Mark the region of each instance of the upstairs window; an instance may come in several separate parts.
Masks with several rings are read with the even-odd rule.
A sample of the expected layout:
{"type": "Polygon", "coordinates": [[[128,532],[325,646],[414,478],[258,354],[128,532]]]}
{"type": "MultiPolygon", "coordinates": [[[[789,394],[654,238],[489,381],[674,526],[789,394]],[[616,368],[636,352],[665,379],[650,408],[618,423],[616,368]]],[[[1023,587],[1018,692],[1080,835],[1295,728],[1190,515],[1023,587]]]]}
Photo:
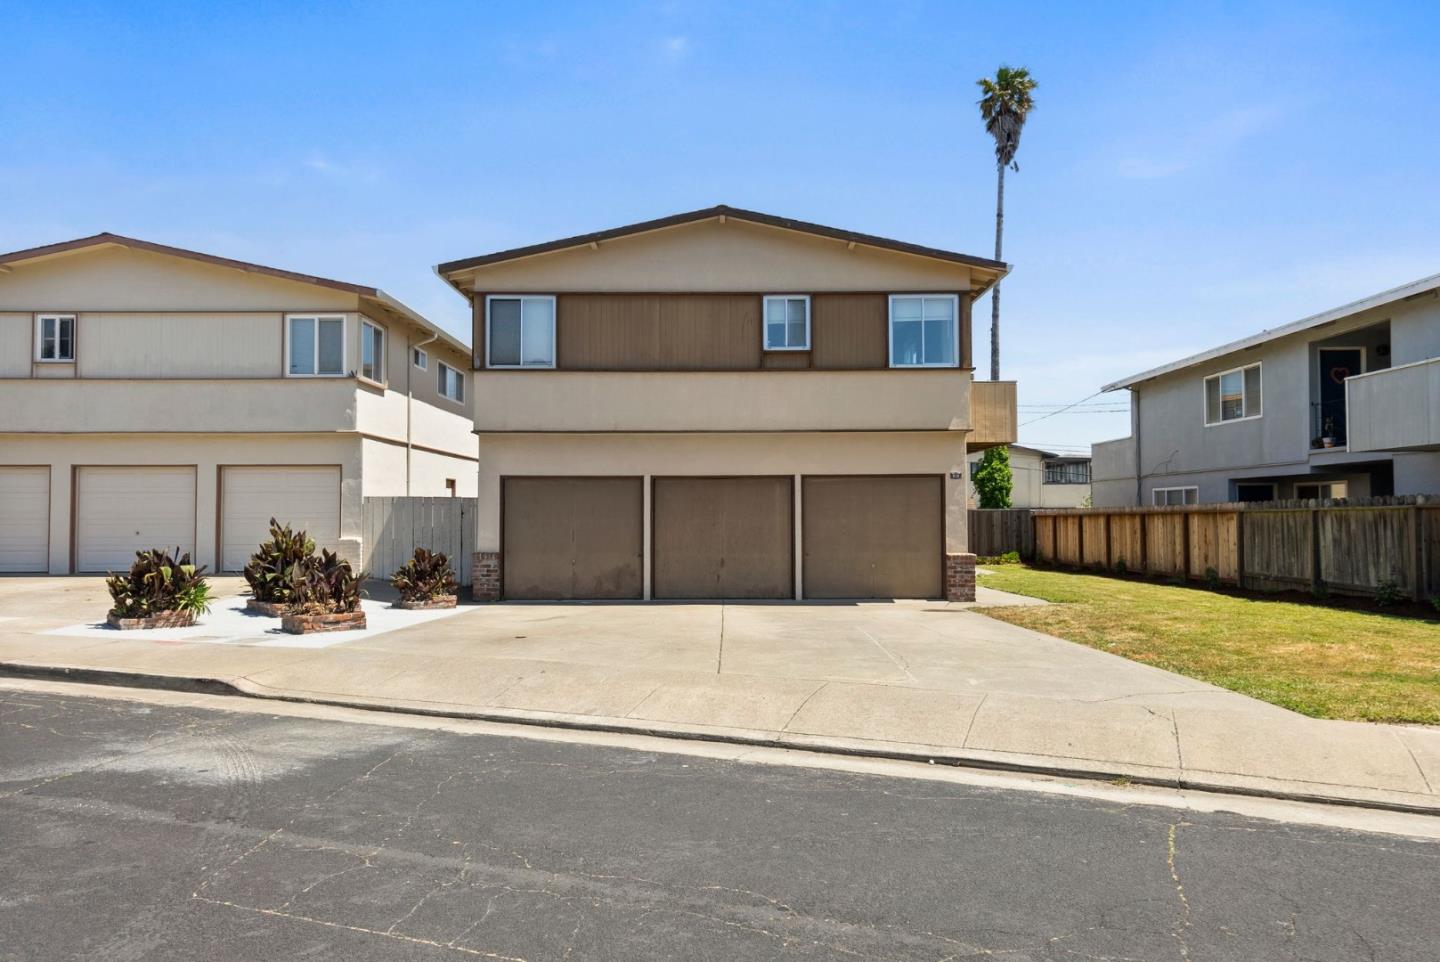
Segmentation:
{"type": "Polygon", "coordinates": [[[368,321],[361,321],[361,363],[360,372],[362,376],[372,381],[384,383],[385,377],[385,329],[368,321]]]}
{"type": "Polygon", "coordinates": [[[424,350],[416,347],[413,351],[413,363],[416,368],[423,371],[428,369],[428,353],[424,350]]]}
{"type": "Polygon", "coordinates": [[[441,395],[458,403],[463,403],[465,398],[464,391],[464,375],[443,362],[437,362],[438,376],[438,390],[441,395]]]}
{"type": "Polygon", "coordinates": [[[1091,484],[1091,461],[1045,461],[1044,466],[1044,484],[1091,484]]]}
{"type": "Polygon", "coordinates": [[[892,295],[889,301],[890,367],[958,367],[957,346],[959,338],[958,321],[958,298],[954,295],[892,295]]]}
{"type": "Polygon", "coordinates": [[[287,318],[287,371],[290,376],[343,376],[345,372],[345,317],[341,315],[292,315],[287,318]]]}
{"type": "Polygon", "coordinates": [[[1261,395],[1261,365],[1257,363],[1208,376],[1204,381],[1205,397],[1205,422],[1207,426],[1234,421],[1260,417],[1262,412],[1261,395]]]}
{"type": "Polygon", "coordinates": [[[803,295],[769,295],[764,297],[764,349],[768,351],[801,351],[810,349],[810,297],[803,295]]]}
{"type": "Polygon", "coordinates": [[[487,299],[487,368],[555,368],[555,298],[551,296],[511,296],[491,295],[487,299]]]}
{"type": "Polygon", "coordinates": [[[37,360],[53,362],[73,362],[75,358],[75,315],[42,314],[37,317],[37,333],[36,340],[37,360]]]}

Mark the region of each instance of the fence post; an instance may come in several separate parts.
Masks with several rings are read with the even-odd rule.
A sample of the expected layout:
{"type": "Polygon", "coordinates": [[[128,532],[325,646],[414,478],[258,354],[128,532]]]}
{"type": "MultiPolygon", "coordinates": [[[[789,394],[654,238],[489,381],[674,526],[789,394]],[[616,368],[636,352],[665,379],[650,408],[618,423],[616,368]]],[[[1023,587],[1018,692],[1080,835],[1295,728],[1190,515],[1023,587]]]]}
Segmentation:
{"type": "Polygon", "coordinates": [[[1180,513],[1182,518],[1181,531],[1182,565],[1183,563],[1182,577],[1187,580],[1193,578],[1191,550],[1192,539],[1191,534],[1191,521],[1195,515],[1182,509],[1180,513]]]}
{"type": "Polygon", "coordinates": [[[1311,584],[1312,592],[1318,595],[1323,589],[1323,580],[1321,570],[1320,523],[1320,508],[1312,504],[1310,511],[1312,545],[1311,546],[1311,584]]]}
{"type": "Polygon", "coordinates": [[[1237,587],[1243,590],[1245,585],[1245,509],[1242,504],[1236,512],[1236,571],[1237,587]]]}
{"type": "Polygon", "coordinates": [[[1424,532],[1422,510],[1418,505],[1410,509],[1413,545],[1414,589],[1412,597],[1416,603],[1423,603],[1428,583],[1425,559],[1424,532]]]}

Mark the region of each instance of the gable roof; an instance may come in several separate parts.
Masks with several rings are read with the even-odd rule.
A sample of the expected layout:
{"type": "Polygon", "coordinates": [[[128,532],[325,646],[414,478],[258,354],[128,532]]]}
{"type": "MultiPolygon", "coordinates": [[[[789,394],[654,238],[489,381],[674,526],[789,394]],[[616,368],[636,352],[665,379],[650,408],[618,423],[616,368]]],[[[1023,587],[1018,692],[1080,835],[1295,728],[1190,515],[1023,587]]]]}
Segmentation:
{"type": "Polygon", "coordinates": [[[10,265],[105,246],[116,246],[185,259],[220,267],[302,283],[356,294],[404,317],[428,332],[433,333],[459,351],[470,354],[469,346],[440,329],[421,315],[381,289],[256,264],[166,245],[108,232],[57,243],[0,254],[0,272],[10,265]]]}
{"type": "Polygon", "coordinates": [[[1317,328],[1347,317],[1440,289],[1440,274],[1435,274],[1329,310],[1213,348],[1105,385],[1101,390],[1107,392],[1129,387],[1142,382],[1294,334],[1317,328]]]}
{"type": "Polygon", "coordinates": [[[1011,268],[1004,262],[833,227],[742,209],[722,204],[604,230],[443,263],[434,269],[449,281],[452,274],[492,264],[594,244],[615,239],[723,217],[875,248],[957,263],[996,274],[995,279],[1005,275],[1011,268]]]}

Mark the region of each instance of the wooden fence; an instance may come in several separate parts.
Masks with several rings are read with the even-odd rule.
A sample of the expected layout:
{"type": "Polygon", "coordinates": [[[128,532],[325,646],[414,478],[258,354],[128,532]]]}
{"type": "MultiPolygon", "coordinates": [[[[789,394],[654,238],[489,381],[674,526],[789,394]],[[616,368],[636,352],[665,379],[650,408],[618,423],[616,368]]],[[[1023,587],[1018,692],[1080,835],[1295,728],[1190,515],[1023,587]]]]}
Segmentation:
{"type": "Polygon", "coordinates": [[[1024,558],[1033,557],[1035,549],[1034,529],[1030,509],[968,509],[968,535],[970,552],[982,557],[999,555],[1016,550],[1024,558]]]}
{"type": "Polygon", "coordinates": [[[1036,559],[1044,562],[1144,573],[1199,580],[1217,577],[1220,582],[1257,590],[1325,590],[1371,596],[1390,588],[1420,601],[1440,594],[1440,499],[1432,495],[1331,501],[1301,501],[1138,508],[1116,508],[1034,511],[1036,559]]]}
{"type": "Polygon", "coordinates": [[[461,586],[470,585],[474,519],[477,502],[475,498],[423,497],[367,497],[362,499],[362,570],[374,578],[386,578],[411,557],[416,546],[442,552],[450,557],[461,586]]]}

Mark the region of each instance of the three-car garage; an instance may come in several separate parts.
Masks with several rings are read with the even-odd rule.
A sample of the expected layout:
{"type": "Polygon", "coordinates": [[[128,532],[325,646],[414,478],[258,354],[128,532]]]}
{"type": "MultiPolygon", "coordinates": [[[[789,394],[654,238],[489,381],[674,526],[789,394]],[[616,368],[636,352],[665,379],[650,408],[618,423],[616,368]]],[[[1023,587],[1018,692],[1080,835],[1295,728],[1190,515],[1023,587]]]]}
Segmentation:
{"type": "Polygon", "coordinates": [[[940,475],[779,476],[511,477],[501,478],[502,597],[511,600],[638,600],[646,596],[647,554],[650,597],[657,600],[935,598],[944,594],[944,481],[940,475]]]}

